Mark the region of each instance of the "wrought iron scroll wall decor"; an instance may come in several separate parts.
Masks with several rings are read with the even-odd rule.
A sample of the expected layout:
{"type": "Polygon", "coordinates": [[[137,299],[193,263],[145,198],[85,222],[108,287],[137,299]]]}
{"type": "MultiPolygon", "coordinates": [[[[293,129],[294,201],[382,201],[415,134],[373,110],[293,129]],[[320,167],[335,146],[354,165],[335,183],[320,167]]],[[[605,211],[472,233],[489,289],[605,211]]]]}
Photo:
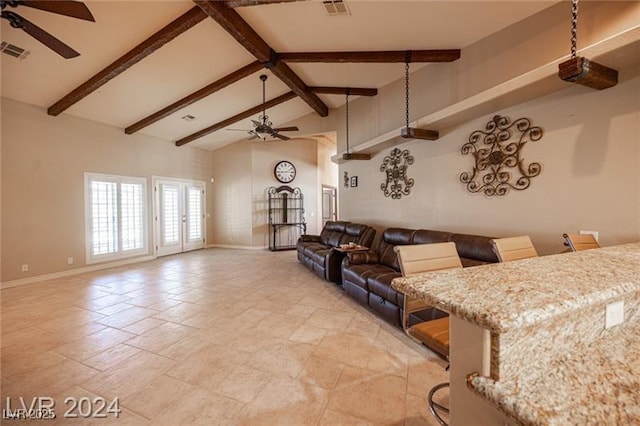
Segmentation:
{"type": "Polygon", "coordinates": [[[461,151],[463,155],[472,154],[475,160],[475,164],[471,172],[464,172],[459,175],[462,183],[466,184],[467,190],[472,193],[482,192],[487,196],[504,196],[510,189],[523,190],[530,186],[532,178],[539,175],[541,171],[541,164],[536,162],[525,165],[524,160],[521,156],[521,151],[528,141],[539,141],[543,135],[543,130],[539,127],[532,127],[530,119],[520,118],[512,122],[508,117],[496,115],[486,125],[484,130],[477,130],[471,133],[468,142],[463,145],[461,151]],[[517,172],[519,176],[512,176],[512,172],[517,172]],[[512,140],[513,136],[517,136],[517,141],[512,140]]]}
{"type": "Polygon", "coordinates": [[[409,165],[413,164],[414,158],[408,150],[402,150],[395,148],[384,158],[379,170],[385,173],[386,181],[381,184],[381,189],[386,197],[390,197],[393,199],[399,199],[404,195],[409,195],[414,183],[414,179],[408,177],[406,173],[409,165]]]}

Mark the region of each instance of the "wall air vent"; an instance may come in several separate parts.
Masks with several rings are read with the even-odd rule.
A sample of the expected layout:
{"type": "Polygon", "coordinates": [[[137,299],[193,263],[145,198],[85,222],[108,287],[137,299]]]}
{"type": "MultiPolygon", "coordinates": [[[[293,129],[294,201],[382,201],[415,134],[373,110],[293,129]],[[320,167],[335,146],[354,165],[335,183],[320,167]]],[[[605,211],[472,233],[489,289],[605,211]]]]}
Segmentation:
{"type": "Polygon", "coordinates": [[[4,41],[0,43],[0,52],[1,52],[21,60],[25,60],[31,52],[19,47],[4,41]]]}
{"type": "Polygon", "coordinates": [[[189,121],[193,121],[197,118],[194,116],[189,114],[182,117],[181,118],[186,121],[191,122],[189,121]]]}
{"type": "Polygon", "coordinates": [[[346,15],[350,15],[349,10],[346,4],[343,0],[324,0],[323,3],[327,15],[330,16],[346,15]]]}

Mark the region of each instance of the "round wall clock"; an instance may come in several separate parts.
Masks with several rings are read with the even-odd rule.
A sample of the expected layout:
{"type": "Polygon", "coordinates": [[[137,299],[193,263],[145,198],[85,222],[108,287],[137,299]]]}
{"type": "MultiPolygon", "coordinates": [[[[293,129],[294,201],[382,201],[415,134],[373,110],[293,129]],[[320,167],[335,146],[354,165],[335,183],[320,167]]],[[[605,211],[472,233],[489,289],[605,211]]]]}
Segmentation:
{"type": "Polygon", "coordinates": [[[274,175],[277,180],[282,183],[289,183],[294,180],[296,175],[296,171],[295,167],[291,162],[287,161],[281,161],[276,164],[274,171],[274,175]]]}

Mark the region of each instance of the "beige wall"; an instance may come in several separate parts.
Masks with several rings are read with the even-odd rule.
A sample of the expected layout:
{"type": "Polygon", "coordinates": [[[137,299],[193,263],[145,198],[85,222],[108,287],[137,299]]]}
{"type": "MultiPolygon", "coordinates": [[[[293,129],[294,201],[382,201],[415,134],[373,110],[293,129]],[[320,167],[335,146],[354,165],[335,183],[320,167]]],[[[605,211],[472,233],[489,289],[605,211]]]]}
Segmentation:
{"type": "Polygon", "coordinates": [[[524,191],[513,191],[502,197],[490,197],[469,193],[459,179],[460,172],[472,170],[473,158],[461,154],[460,149],[474,130],[482,129],[491,116],[483,117],[455,128],[435,142],[413,141],[397,146],[409,150],[416,162],[408,169],[408,176],[415,179],[415,185],[410,195],[397,200],[385,198],[379,187],[385,176],[378,170],[389,149],[378,154],[369,161],[351,161],[342,165],[340,169],[359,176],[359,187],[344,192],[341,198],[343,218],[370,223],[380,229],[389,226],[398,226],[466,232],[494,236],[529,234],[541,253],[554,253],[562,251],[562,233],[583,230],[599,230],[601,243],[607,245],[640,240],[640,76],[612,89],[597,91],[576,85],[558,93],[495,113],[515,119],[526,116],[545,131],[541,141],[528,143],[521,152],[526,164],[535,161],[542,164],[542,173],[532,180],[530,188],[524,191]]]}
{"type": "Polygon", "coordinates": [[[210,184],[209,197],[212,203],[210,237],[208,244],[239,246],[252,246],[252,240],[252,165],[251,142],[244,142],[228,145],[212,153],[212,158],[214,183],[210,184]]]}
{"type": "MultiPolygon", "coordinates": [[[[513,106],[513,97],[504,97],[493,102],[493,111],[487,115],[475,115],[472,119],[440,129],[441,138],[437,142],[417,141],[405,142],[397,147],[410,150],[416,161],[409,174],[417,181],[411,195],[400,200],[386,199],[379,189],[384,177],[378,169],[390,149],[380,152],[369,161],[349,161],[340,165],[339,177],[346,171],[352,176],[359,175],[359,188],[343,188],[340,197],[342,219],[371,223],[380,229],[390,226],[418,227],[504,236],[525,233],[530,234],[542,253],[561,252],[561,233],[588,229],[600,231],[602,243],[606,245],[640,239],[640,132],[638,128],[640,103],[639,74],[640,43],[636,41],[624,54],[637,59],[631,67],[626,57],[618,87],[601,92],[565,83],[554,77],[549,84],[565,89],[527,103],[513,106]],[[473,130],[481,129],[494,114],[503,114],[512,118],[527,117],[546,131],[541,142],[528,144],[522,155],[526,162],[537,161],[543,164],[543,173],[533,180],[531,188],[496,199],[469,193],[459,181],[459,173],[471,170],[472,160],[460,154],[460,148],[473,130]]],[[[459,60],[450,64],[427,65],[411,74],[411,120],[424,117],[568,55],[569,3],[563,2],[463,49],[459,60]]],[[[404,80],[399,80],[379,89],[377,97],[356,99],[350,105],[350,139],[352,149],[380,135],[404,125],[404,80]]],[[[640,2],[585,2],[580,9],[579,48],[595,44],[621,33],[637,33],[640,20],[640,2]]],[[[338,153],[345,150],[344,109],[332,111],[338,135],[338,153]]],[[[620,60],[614,53],[609,60],[620,60]]]]}
{"type": "MultiPolygon", "coordinates": [[[[619,87],[599,92],[576,86],[525,104],[509,107],[496,101],[495,112],[517,118],[524,115],[546,130],[542,141],[528,145],[523,155],[526,161],[541,161],[544,170],[527,191],[514,192],[498,200],[469,194],[458,181],[459,173],[471,168],[471,160],[458,152],[471,131],[483,126],[491,116],[480,116],[443,130],[439,142],[406,142],[399,147],[411,150],[417,161],[410,170],[417,183],[411,195],[398,201],[384,198],[379,188],[382,179],[378,168],[387,149],[367,162],[348,161],[335,174],[335,166],[322,162],[326,151],[316,143],[280,142],[266,145],[250,142],[237,143],[211,153],[187,147],[177,150],[171,143],[139,135],[125,136],[122,130],[69,116],[49,117],[41,109],[3,99],[2,132],[2,281],[69,269],[65,259],[74,255],[77,267],[84,264],[84,202],[82,172],[87,171],[145,176],[157,175],[206,180],[208,194],[207,244],[255,247],[265,247],[264,188],[278,183],[272,178],[272,167],[280,159],[288,159],[298,166],[299,177],[293,182],[305,192],[309,233],[319,232],[320,188],[323,182],[340,188],[340,218],[368,222],[380,228],[395,225],[499,235],[530,233],[542,252],[559,251],[559,233],[584,229],[598,230],[605,245],[639,238],[640,198],[638,107],[640,101],[636,66],[633,76],[624,70],[619,87]],[[346,189],[341,186],[342,171],[359,176],[359,187],[346,189]],[[31,265],[28,275],[18,271],[23,262],[31,265]]],[[[411,73],[411,119],[426,116],[568,54],[568,2],[563,2],[462,50],[462,59],[451,64],[431,64],[411,73]]],[[[375,98],[356,98],[350,104],[350,138],[353,148],[403,124],[404,108],[403,80],[381,88],[375,98]]],[[[581,7],[579,48],[639,26],[640,2],[584,2],[581,7]]],[[[313,114],[294,121],[306,134],[337,131],[339,153],[344,149],[344,111],[341,107],[322,120],[313,114]]]]}
{"type": "MultiPolygon", "coordinates": [[[[570,12],[570,3],[565,1],[462,49],[460,59],[454,62],[429,64],[419,69],[420,64],[411,64],[410,87],[410,120],[416,120],[482,93],[512,79],[520,77],[531,71],[565,57],[569,58],[570,12]]],[[[379,89],[376,97],[359,97],[350,102],[350,144],[352,149],[394,129],[404,126],[405,94],[404,78],[379,89]]],[[[589,1],[580,3],[579,50],[624,33],[633,33],[636,38],[640,27],[640,2],[616,1],[589,1]]],[[[338,153],[346,150],[344,106],[331,112],[338,138],[338,153]]],[[[494,100],[493,105],[496,110],[511,106],[509,98],[494,100]]],[[[562,88],[564,83],[554,77],[550,84],[562,88]]],[[[441,133],[449,130],[438,127],[441,133]]],[[[405,64],[396,64],[401,70],[405,64]]],[[[640,55],[637,48],[632,54],[640,55]]]]}
{"type": "Polygon", "coordinates": [[[313,139],[291,139],[287,141],[254,142],[252,151],[253,161],[253,200],[254,204],[253,215],[253,245],[259,247],[268,247],[268,199],[266,189],[272,186],[277,187],[283,185],[274,178],[274,166],[281,160],[287,160],[293,163],[296,168],[296,178],[288,186],[300,188],[304,198],[304,206],[309,229],[316,227],[312,222],[316,214],[317,208],[316,195],[318,191],[316,185],[318,160],[316,146],[317,142],[313,139]]]}
{"type": "Polygon", "coordinates": [[[319,232],[319,195],[322,183],[333,184],[338,167],[329,160],[335,153],[335,145],[321,143],[317,138],[299,138],[286,141],[247,141],[226,146],[213,152],[213,172],[216,182],[211,185],[212,211],[212,227],[210,244],[221,246],[229,246],[253,248],[263,248],[268,246],[268,200],[266,191],[270,187],[283,185],[275,179],[273,172],[275,165],[282,160],[289,160],[296,166],[297,176],[290,186],[299,187],[303,193],[308,234],[319,232]]]}
{"type": "Polygon", "coordinates": [[[170,142],[138,134],[127,137],[120,129],[64,114],[57,117],[48,116],[44,109],[2,98],[2,247],[2,282],[62,271],[85,266],[84,171],[135,176],[147,178],[149,202],[151,207],[151,179],[152,175],[208,181],[212,175],[212,157],[209,151],[186,147],[178,149],[170,142]],[[28,264],[30,269],[27,273],[21,272],[21,264],[28,264]],[[67,265],[67,257],[74,257],[74,265],[67,265]]]}

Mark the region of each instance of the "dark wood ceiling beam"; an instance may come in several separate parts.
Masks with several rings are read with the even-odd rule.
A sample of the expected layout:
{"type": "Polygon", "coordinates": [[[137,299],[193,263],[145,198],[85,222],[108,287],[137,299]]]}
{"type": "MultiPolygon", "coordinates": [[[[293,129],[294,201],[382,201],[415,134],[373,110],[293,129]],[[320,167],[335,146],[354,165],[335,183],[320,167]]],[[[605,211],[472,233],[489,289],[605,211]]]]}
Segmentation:
{"type": "Polygon", "coordinates": [[[328,108],[318,96],[309,89],[306,85],[290,67],[285,62],[278,61],[274,67],[270,68],[271,72],[283,82],[298,96],[303,100],[322,117],[328,116],[328,108]]]}
{"type": "Polygon", "coordinates": [[[213,0],[193,0],[202,10],[219,24],[245,48],[287,85],[292,91],[309,105],[316,112],[323,117],[328,116],[328,108],[316,94],[309,90],[305,84],[288,65],[278,60],[278,55],[235,10],[227,6],[226,3],[213,0]]]}
{"type": "Polygon", "coordinates": [[[206,14],[212,18],[232,36],[247,50],[261,62],[266,63],[270,62],[273,58],[273,52],[271,48],[237,12],[229,7],[223,2],[212,0],[193,0],[202,10],[206,14]]]}
{"type": "Polygon", "coordinates": [[[273,107],[296,97],[295,92],[289,92],[266,102],[263,106],[263,104],[258,105],[222,121],[183,138],[175,142],[175,146],[181,146],[228,126],[251,116],[262,112],[264,107],[265,110],[273,107]]]}
{"type": "Polygon", "coordinates": [[[302,1],[306,0],[227,0],[226,5],[232,8],[250,6],[255,6],[272,4],[289,2],[302,1]]]}
{"type": "Polygon", "coordinates": [[[322,94],[347,95],[347,91],[350,95],[363,96],[376,96],[379,91],[375,88],[354,88],[336,87],[315,86],[308,88],[315,93],[322,94]]]}
{"type": "Polygon", "coordinates": [[[290,62],[313,63],[368,63],[423,62],[451,62],[460,58],[460,49],[448,49],[446,50],[420,50],[398,51],[340,52],[297,52],[279,53],[278,58],[283,61],[290,62]]]}
{"type": "Polygon", "coordinates": [[[264,67],[258,60],[235,71],[179,100],[168,106],[125,128],[125,134],[132,134],[172,114],[177,111],[190,105],[260,70],[264,67]]]}
{"type": "Polygon", "coordinates": [[[57,116],[65,110],[125,71],[164,45],[200,22],[207,16],[199,7],[195,6],[188,11],[164,27],[89,79],[66,95],[47,109],[49,115],[57,116]]]}

